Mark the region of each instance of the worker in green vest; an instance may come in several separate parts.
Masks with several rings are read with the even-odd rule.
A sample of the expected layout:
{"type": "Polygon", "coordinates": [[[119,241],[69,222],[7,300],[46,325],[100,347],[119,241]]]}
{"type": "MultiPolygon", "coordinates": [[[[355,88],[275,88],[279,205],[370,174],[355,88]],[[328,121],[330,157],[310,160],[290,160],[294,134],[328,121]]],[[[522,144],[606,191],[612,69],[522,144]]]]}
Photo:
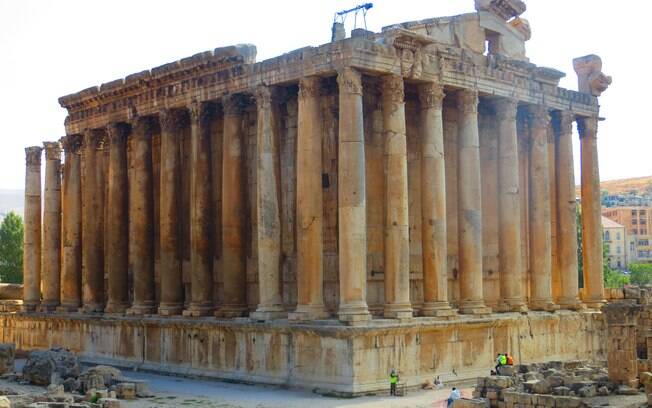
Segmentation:
{"type": "Polygon", "coordinates": [[[390,374],[390,395],[396,396],[396,390],[397,384],[399,377],[395,369],[393,367],[390,374]]]}

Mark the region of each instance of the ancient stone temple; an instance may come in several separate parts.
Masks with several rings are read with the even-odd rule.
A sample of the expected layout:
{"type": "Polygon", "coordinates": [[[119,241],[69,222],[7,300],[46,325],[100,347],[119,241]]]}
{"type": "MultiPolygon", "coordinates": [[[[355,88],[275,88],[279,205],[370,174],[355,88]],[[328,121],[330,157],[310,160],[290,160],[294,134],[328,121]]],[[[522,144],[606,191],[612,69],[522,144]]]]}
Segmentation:
{"type": "Polygon", "coordinates": [[[243,381],[302,386],[351,394],[383,389],[393,366],[410,386],[439,374],[443,380],[468,378],[488,370],[497,352],[510,352],[520,361],[602,357],[602,244],[597,145],[598,96],[612,80],[601,73],[600,58],[592,55],[575,60],[580,92],[557,87],[564,73],[531,63],[524,52],[531,28],[519,15],[526,9],[520,0],[477,0],[475,13],[391,25],[378,33],[357,29],[346,39],[341,26],[334,26],[332,42],[256,63],[254,45],[236,45],[205,52],[59,98],[68,115],[63,139],[45,143],[45,186],[41,188],[42,147],[27,147],[24,312],[1,316],[4,341],[13,340],[23,349],[63,344],[89,360],[243,381]],[[573,174],[572,125],[576,121],[581,141],[583,290],[578,287],[575,179],[573,174]]]}

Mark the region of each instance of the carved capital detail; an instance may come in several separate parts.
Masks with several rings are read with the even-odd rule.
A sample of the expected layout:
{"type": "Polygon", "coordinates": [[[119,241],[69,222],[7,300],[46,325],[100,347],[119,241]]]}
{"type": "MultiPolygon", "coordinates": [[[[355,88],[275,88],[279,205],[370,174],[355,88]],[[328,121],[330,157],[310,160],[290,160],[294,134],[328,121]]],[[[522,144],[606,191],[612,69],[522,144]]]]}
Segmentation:
{"type": "Polygon", "coordinates": [[[356,70],[350,67],[345,67],[338,71],[337,81],[338,83],[340,93],[355,94],[362,95],[362,87],[361,74],[356,70]]]}
{"type": "Polygon", "coordinates": [[[272,101],[272,90],[270,87],[263,85],[256,87],[255,94],[256,104],[258,109],[270,109],[272,101]]]}
{"type": "Polygon", "coordinates": [[[165,108],[159,112],[159,121],[162,131],[167,132],[175,132],[181,130],[183,126],[187,124],[187,117],[182,111],[165,108]]]}
{"type": "Polygon", "coordinates": [[[84,130],[83,143],[84,148],[93,149],[102,149],[104,145],[104,133],[99,129],[89,129],[84,130]]]}
{"type": "Polygon", "coordinates": [[[82,144],[82,136],[77,134],[70,134],[72,135],[67,135],[61,138],[60,141],[66,154],[66,155],[71,154],[76,154],[80,151],[82,144]]]}
{"type": "Polygon", "coordinates": [[[313,98],[318,98],[321,94],[321,79],[318,77],[302,77],[299,82],[299,87],[298,98],[300,99],[313,98]]]}
{"type": "Polygon", "coordinates": [[[598,119],[597,117],[581,117],[577,119],[578,131],[581,139],[586,138],[592,138],[597,139],[597,135],[598,119]]]}
{"type": "Polygon", "coordinates": [[[515,121],[517,112],[518,100],[514,98],[499,98],[494,103],[494,107],[496,111],[497,118],[502,121],[511,120],[515,121]]]}
{"type": "Polygon", "coordinates": [[[402,76],[392,75],[387,75],[382,77],[382,91],[383,99],[395,103],[403,103],[405,98],[404,93],[404,85],[402,76]]]}
{"type": "Polygon", "coordinates": [[[106,125],[107,137],[110,145],[119,144],[125,143],[130,131],[129,125],[123,122],[113,122],[106,125]]]}
{"type": "Polygon", "coordinates": [[[433,108],[441,110],[442,109],[443,101],[445,94],[442,85],[438,83],[434,82],[430,82],[419,86],[418,95],[422,110],[423,109],[428,109],[433,108]]]}
{"type": "Polygon", "coordinates": [[[551,119],[547,106],[543,105],[531,105],[527,107],[528,117],[531,128],[548,128],[551,119]]]}
{"type": "Polygon", "coordinates": [[[238,95],[225,95],[222,99],[223,112],[225,116],[238,116],[242,115],[244,106],[243,98],[238,95]]]}
{"type": "Polygon", "coordinates": [[[208,105],[204,103],[193,101],[188,107],[191,124],[202,125],[206,124],[210,119],[211,111],[208,105]]]}
{"type": "Polygon", "coordinates": [[[33,146],[25,148],[26,160],[26,165],[31,166],[41,166],[41,160],[42,152],[43,148],[39,146],[33,146]]]}
{"type": "Polygon", "coordinates": [[[51,142],[42,142],[45,150],[45,154],[46,160],[61,160],[61,144],[57,141],[53,141],[55,142],[49,141],[51,142]]]}
{"type": "Polygon", "coordinates": [[[554,131],[557,136],[564,134],[572,134],[572,124],[575,119],[575,115],[568,111],[554,111],[552,114],[552,123],[554,131]]]}
{"type": "Polygon", "coordinates": [[[467,113],[465,114],[476,113],[477,115],[478,102],[479,104],[478,92],[475,90],[465,89],[458,92],[457,106],[460,113],[467,113]]]}
{"type": "Polygon", "coordinates": [[[137,116],[132,119],[131,125],[132,131],[132,137],[137,138],[151,139],[152,133],[153,133],[154,125],[152,118],[148,116],[137,116]]]}

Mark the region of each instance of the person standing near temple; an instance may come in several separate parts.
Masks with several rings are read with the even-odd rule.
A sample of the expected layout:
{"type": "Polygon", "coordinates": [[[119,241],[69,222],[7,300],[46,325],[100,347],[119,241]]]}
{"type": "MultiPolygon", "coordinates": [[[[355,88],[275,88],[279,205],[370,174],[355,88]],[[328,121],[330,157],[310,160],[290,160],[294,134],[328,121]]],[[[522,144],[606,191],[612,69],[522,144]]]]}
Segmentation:
{"type": "Polygon", "coordinates": [[[390,395],[396,396],[396,389],[399,376],[394,368],[392,368],[390,375],[390,395]]]}

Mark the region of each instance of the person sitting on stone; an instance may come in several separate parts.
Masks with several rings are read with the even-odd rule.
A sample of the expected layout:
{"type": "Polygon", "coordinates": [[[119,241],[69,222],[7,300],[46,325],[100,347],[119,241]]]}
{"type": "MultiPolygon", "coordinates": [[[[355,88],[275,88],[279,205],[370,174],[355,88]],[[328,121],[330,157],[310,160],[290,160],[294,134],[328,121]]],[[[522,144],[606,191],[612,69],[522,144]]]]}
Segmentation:
{"type": "Polygon", "coordinates": [[[506,360],[505,356],[502,353],[498,353],[497,356],[496,361],[495,372],[498,373],[498,368],[502,365],[506,364],[506,360]],[[503,361],[504,357],[505,359],[503,363],[503,361]]]}
{"type": "Polygon", "coordinates": [[[447,408],[453,407],[452,406],[455,400],[460,399],[461,397],[460,391],[455,387],[453,387],[450,395],[447,401],[447,408]]]}
{"type": "Polygon", "coordinates": [[[434,381],[434,386],[436,389],[440,389],[443,388],[443,383],[440,378],[441,377],[437,376],[434,381]]]}

